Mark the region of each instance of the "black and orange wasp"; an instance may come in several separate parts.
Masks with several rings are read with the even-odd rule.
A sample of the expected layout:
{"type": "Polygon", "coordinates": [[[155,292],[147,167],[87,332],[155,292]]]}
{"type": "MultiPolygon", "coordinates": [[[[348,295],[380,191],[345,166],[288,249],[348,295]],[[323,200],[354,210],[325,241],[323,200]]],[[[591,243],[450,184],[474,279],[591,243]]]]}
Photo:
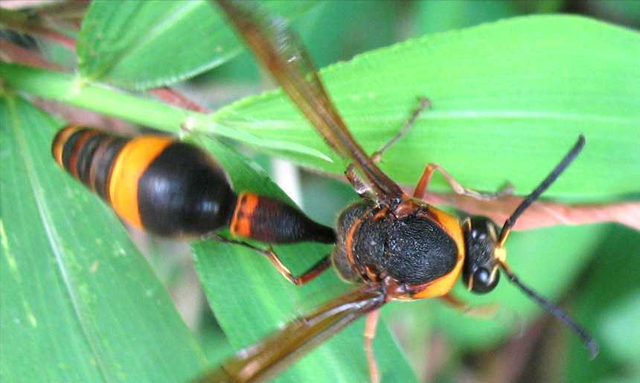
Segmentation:
{"type": "Polygon", "coordinates": [[[581,135],[575,144],[547,176],[522,202],[501,227],[486,217],[473,216],[462,219],[428,204],[422,200],[434,171],[440,171],[456,193],[482,199],[498,197],[508,189],[495,193],[483,193],[464,187],[442,168],[435,164],[427,165],[413,193],[409,195],[376,165],[383,153],[407,131],[420,113],[431,104],[425,97],[400,132],[379,150],[371,155],[366,153],[354,139],[327,93],[309,56],[294,34],[286,26],[231,0],[215,0],[236,28],[248,47],[331,148],[350,163],[345,172],[347,179],[362,199],[343,210],[337,219],[335,244],[330,260],[340,277],[356,286],[353,290],[290,322],[262,341],[241,351],[199,379],[200,383],[226,382],[241,383],[268,381],[307,352],[357,319],[366,316],[364,343],[372,382],[380,379],[372,349],[380,308],[392,299],[408,301],[429,298],[438,298],[460,311],[470,311],[470,307],[451,293],[454,283],[460,278],[468,290],[480,294],[491,292],[498,283],[501,273],[526,295],[568,326],[581,338],[593,357],[598,353],[597,344],[588,333],[561,309],[538,294],[520,280],[508,264],[505,244],[515,223],[524,211],[546,190],[580,153],[586,140],[581,135]]]}

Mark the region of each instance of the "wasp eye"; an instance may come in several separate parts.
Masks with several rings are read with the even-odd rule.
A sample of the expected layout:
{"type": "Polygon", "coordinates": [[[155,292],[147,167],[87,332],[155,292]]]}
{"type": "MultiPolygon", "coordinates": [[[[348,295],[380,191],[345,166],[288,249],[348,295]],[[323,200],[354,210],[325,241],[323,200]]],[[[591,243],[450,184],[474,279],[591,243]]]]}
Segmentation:
{"type": "Polygon", "coordinates": [[[499,272],[492,273],[488,268],[481,267],[474,271],[473,276],[471,290],[476,293],[486,293],[492,291],[496,286],[499,280],[499,272]]]}

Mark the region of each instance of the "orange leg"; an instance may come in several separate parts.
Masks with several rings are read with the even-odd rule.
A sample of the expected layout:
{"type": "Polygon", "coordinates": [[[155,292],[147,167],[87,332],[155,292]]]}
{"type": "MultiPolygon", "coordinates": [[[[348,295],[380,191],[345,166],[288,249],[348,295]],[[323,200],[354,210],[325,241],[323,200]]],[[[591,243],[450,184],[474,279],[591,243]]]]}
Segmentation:
{"type": "Polygon", "coordinates": [[[369,368],[371,383],[379,383],[380,380],[379,371],[373,350],[373,341],[375,337],[379,318],[379,310],[375,310],[367,315],[365,324],[364,341],[364,347],[366,355],[369,368]]]}
{"type": "Polygon", "coordinates": [[[299,286],[307,283],[315,278],[330,267],[331,267],[331,260],[329,256],[326,256],[321,259],[309,269],[299,276],[294,276],[291,272],[281,261],[278,256],[273,250],[268,249],[265,254],[276,269],[276,270],[288,280],[294,284],[299,286]]]}
{"type": "Polygon", "coordinates": [[[439,298],[453,308],[467,315],[487,319],[494,317],[500,305],[494,304],[472,307],[465,302],[456,297],[450,293],[439,298]]]}
{"type": "Polygon", "coordinates": [[[271,262],[278,272],[288,280],[296,285],[302,285],[312,280],[331,266],[331,260],[329,256],[326,256],[321,259],[308,270],[299,276],[294,276],[291,272],[282,262],[277,254],[272,248],[264,249],[257,247],[245,242],[230,239],[217,235],[213,235],[212,238],[221,242],[243,246],[264,255],[271,262]]]}
{"type": "Polygon", "coordinates": [[[512,194],[513,188],[511,184],[508,184],[497,192],[493,193],[485,193],[464,187],[456,180],[443,168],[440,165],[433,163],[427,165],[414,190],[414,198],[422,199],[423,198],[429,183],[435,171],[439,171],[453,189],[455,193],[472,197],[483,200],[497,199],[503,196],[512,194]]]}

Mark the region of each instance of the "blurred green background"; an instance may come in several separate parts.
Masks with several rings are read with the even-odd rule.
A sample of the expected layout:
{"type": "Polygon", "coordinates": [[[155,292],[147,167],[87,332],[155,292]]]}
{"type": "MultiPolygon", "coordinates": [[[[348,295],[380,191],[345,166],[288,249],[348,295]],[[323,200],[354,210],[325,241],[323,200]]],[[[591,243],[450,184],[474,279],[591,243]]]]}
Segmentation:
{"type": "MultiPolygon", "coordinates": [[[[602,354],[591,362],[582,345],[567,329],[544,313],[505,280],[494,293],[480,298],[467,293],[459,285],[455,292],[473,304],[507,302],[494,318],[487,320],[464,317],[437,302],[392,303],[383,309],[383,316],[421,382],[639,382],[640,375],[640,233],[612,223],[577,227],[556,227],[514,234],[508,244],[511,265],[527,282],[569,311],[599,342],[602,354]]],[[[370,50],[419,36],[453,30],[523,15],[561,13],[582,15],[638,30],[640,26],[640,1],[571,1],[553,0],[531,1],[406,1],[334,1],[317,4],[293,22],[292,27],[298,32],[319,68],[370,50]]],[[[182,317],[194,334],[211,364],[215,364],[233,352],[207,303],[187,245],[148,237],[133,231],[133,237],[170,293],[182,317]]],[[[357,198],[349,186],[339,180],[294,167],[242,145],[236,145],[237,149],[265,169],[298,205],[313,218],[330,225],[341,210],[357,198]]],[[[257,67],[250,53],[244,52],[228,62],[175,86],[182,92],[210,109],[215,110],[243,97],[274,87],[257,67]]],[[[311,290],[302,290],[303,300],[299,300],[287,318],[292,318],[321,302],[311,290]]],[[[38,46],[54,62],[73,62],[68,53],[40,41],[38,46]]],[[[13,352],[3,342],[0,372],[6,377],[14,377],[5,354],[13,352]]],[[[9,300],[3,300],[3,338],[8,328],[6,312],[9,300]]],[[[378,347],[375,353],[385,367],[385,350],[378,347]]],[[[640,200],[639,192],[624,196],[625,200],[640,200]]],[[[6,193],[0,206],[7,213],[6,193]]],[[[201,269],[206,261],[195,256],[201,269]]],[[[342,291],[336,287],[329,295],[337,295],[342,291]]],[[[359,354],[355,363],[363,366],[359,354]]],[[[235,288],[243,288],[240,280],[235,288]]]]}

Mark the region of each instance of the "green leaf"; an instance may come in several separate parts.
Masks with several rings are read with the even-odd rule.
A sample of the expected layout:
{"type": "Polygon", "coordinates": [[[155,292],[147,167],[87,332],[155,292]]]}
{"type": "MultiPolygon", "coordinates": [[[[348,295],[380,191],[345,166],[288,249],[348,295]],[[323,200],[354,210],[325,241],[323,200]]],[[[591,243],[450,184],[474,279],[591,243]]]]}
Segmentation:
{"type": "Polygon", "coordinates": [[[0,376],[3,382],[184,382],[202,369],[206,362],[202,352],[177,313],[166,291],[145,260],[131,243],[127,234],[112,212],[92,194],[57,167],[50,153],[51,140],[60,124],[18,97],[5,94],[0,99],[0,273],[0,337],[3,353],[0,363],[0,376]]]}
{"type": "Polygon", "coordinates": [[[586,361],[582,345],[575,338],[569,338],[569,352],[566,358],[566,366],[565,375],[560,380],[569,383],[578,383],[588,381],[601,381],[622,382],[633,373],[639,374],[637,361],[638,345],[632,341],[637,335],[638,316],[631,317],[631,323],[617,315],[632,315],[635,309],[632,304],[640,292],[638,281],[638,271],[640,267],[640,236],[637,231],[612,225],[600,245],[593,248],[592,252],[597,255],[589,266],[588,278],[578,292],[573,313],[585,327],[591,330],[594,337],[600,343],[601,351],[598,357],[590,362],[586,361]],[[618,342],[623,338],[627,343],[625,348],[618,342]]]}
{"type": "MultiPolygon", "coordinates": [[[[533,16],[512,19],[469,29],[427,36],[361,55],[349,62],[334,65],[320,71],[325,84],[355,137],[368,152],[376,150],[395,134],[417,104],[417,96],[428,96],[434,108],[422,114],[411,131],[384,155],[381,167],[400,183],[414,185],[427,162],[440,163],[465,186],[483,190],[495,190],[509,179],[521,194],[532,190],[574,143],[580,133],[586,134],[586,149],[571,167],[551,188],[546,196],[569,196],[597,200],[640,190],[640,87],[636,86],[640,79],[640,34],[601,22],[573,16],[533,16]]],[[[216,123],[273,139],[285,139],[330,153],[318,135],[310,134],[309,124],[280,91],[242,100],[215,113],[211,118],[216,123]]],[[[345,161],[337,161],[331,164],[279,151],[275,153],[304,165],[338,174],[344,171],[345,161]]],[[[435,190],[448,190],[443,181],[435,180],[435,190]]]]}
{"type": "Polygon", "coordinates": [[[181,128],[197,130],[208,130],[211,135],[224,137],[243,142],[249,145],[274,150],[279,150],[317,158],[324,162],[331,160],[320,151],[301,145],[283,140],[256,137],[248,132],[214,124],[208,116],[202,114],[181,109],[152,100],[128,94],[99,83],[87,83],[77,77],[64,73],[44,70],[0,62],[0,75],[9,86],[32,94],[65,102],[77,106],[113,115],[148,127],[152,127],[178,134],[182,133],[181,128]]]}
{"type": "MultiPolygon", "coordinates": [[[[296,317],[350,288],[337,277],[334,271],[328,271],[308,285],[297,287],[285,280],[265,258],[256,252],[240,247],[211,242],[201,242],[193,245],[197,268],[210,304],[230,343],[237,348],[248,346],[275,330],[279,325],[296,317]]],[[[284,372],[277,382],[305,382],[368,381],[368,369],[363,348],[363,321],[359,320],[284,372]]],[[[273,184],[264,173],[257,171],[234,152],[219,142],[210,140],[198,140],[228,171],[236,189],[253,191],[261,194],[287,199],[286,195],[273,184]]],[[[416,380],[403,355],[382,324],[375,341],[375,350],[384,380],[410,382],[416,380]]],[[[274,248],[294,274],[301,273],[331,251],[331,247],[326,245],[300,244],[274,248]]]]}
{"type": "Polygon", "coordinates": [[[6,86],[38,96],[60,101],[68,104],[118,117],[130,121],[174,133],[178,133],[181,125],[185,123],[189,117],[198,114],[164,104],[158,101],[126,93],[103,84],[86,82],[71,74],[0,62],[0,76],[6,86]]]}
{"type": "MultiPolygon", "coordinates": [[[[105,81],[130,89],[145,89],[168,85],[194,76],[223,63],[236,56],[242,49],[233,31],[225,27],[221,17],[210,1],[120,1],[116,2],[101,0],[92,2],[84,21],[78,43],[78,56],[80,72],[84,78],[93,81],[105,81]]],[[[272,1],[265,4],[264,8],[273,14],[278,14],[288,19],[294,18],[315,6],[315,2],[272,1]]]]}

